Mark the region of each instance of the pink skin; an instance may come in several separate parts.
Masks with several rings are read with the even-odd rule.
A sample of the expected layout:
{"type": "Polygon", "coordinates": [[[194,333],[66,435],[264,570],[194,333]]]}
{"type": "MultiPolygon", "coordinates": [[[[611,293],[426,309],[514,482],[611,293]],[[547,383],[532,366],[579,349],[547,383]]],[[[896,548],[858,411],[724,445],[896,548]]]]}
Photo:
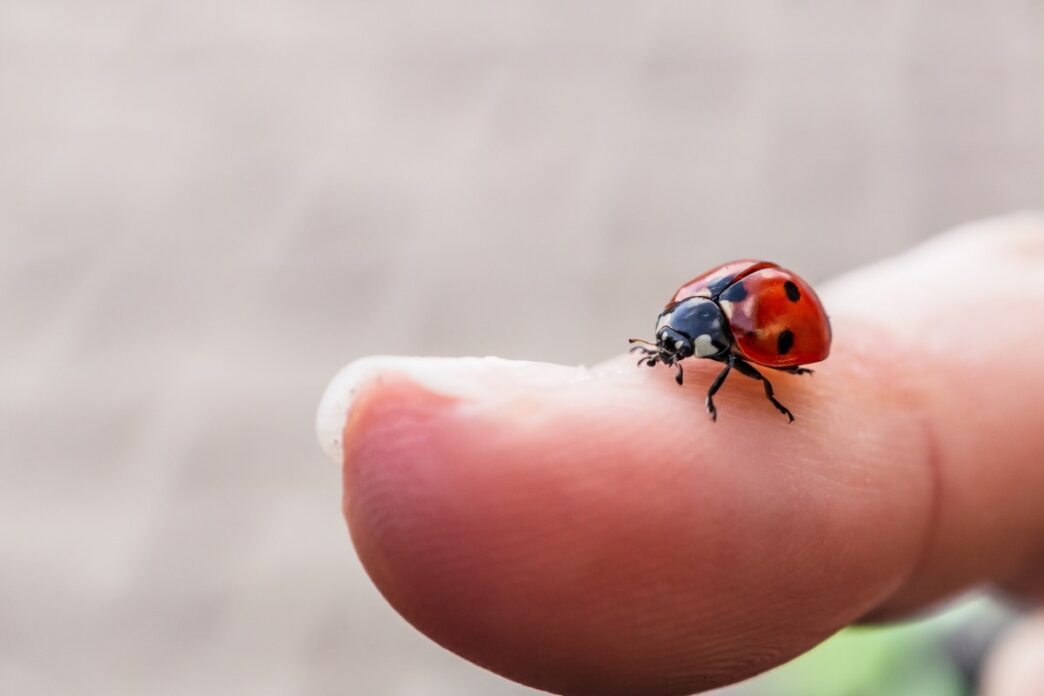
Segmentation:
{"type": "Polygon", "coordinates": [[[676,387],[671,369],[636,369],[628,356],[562,384],[477,390],[453,397],[430,389],[404,369],[387,371],[355,395],[344,431],[344,509],[358,554],[383,596],[414,626],[453,652],[517,681],[560,694],[685,694],[742,679],[788,660],[855,620],[900,617],[975,584],[992,581],[1029,591],[1039,590],[1044,518],[1044,362],[1044,222],[1028,216],[990,222],[943,238],[904,257],[843,279],[821,293],[834,325],[834,351],[811,378],[771,373],[779,397],[798,417],[792,426],[764,400],[759,384],[734,374],[716,398],[720,421],[712,424],[702,407],[706,388],[720,366],[706,361],[686,360],[686,386],[676,387]]]}
{"type": "Polygon", "coordinates": [[[982,696],[1039,696],[1044,685],[1044,614],[1038,613],[1020,624],[1003,640],[988,662],[983,680],[982,696]]]}

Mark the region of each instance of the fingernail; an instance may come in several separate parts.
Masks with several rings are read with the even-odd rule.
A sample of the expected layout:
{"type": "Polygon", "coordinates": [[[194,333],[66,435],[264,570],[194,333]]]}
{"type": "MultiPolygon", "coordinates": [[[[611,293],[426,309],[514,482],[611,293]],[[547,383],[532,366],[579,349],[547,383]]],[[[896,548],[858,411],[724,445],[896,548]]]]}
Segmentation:
{"type": "Polygon", "coordinates": [[[354,400],[362,387],[375,381],[382,375],[391,373],[402,375],[431,392],[466,400],[477,400],[494,395],[504,395],[532,389],[546,388],[588,379],[588,371],[584,368],[529,361],[515,361],[492,357],[439,358],[388,356],[370,356],[350,363],[339,371],[327,387],[320,401],[316,419],[316,431],[321,448],[331,461],[341,464],[343,451],[343,431],[354,400]]]}

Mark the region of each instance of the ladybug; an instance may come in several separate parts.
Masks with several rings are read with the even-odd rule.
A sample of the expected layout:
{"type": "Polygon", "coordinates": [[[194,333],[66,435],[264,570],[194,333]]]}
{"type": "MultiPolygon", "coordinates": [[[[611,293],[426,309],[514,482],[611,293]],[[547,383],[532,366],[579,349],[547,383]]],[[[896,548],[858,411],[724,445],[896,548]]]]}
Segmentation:
{"type": "Polygon", "coordinates": [[[683,382],[682,360],[693,356],[722,362],[724,367],[708,388],[706,407],[712,419],[716,421],[717,413],[713,398],[733,368],[745,376],[762,381],[767,399],[792,422],[794,415],[775,398],[772,384],[753,364],[798,375],[811,374],[812,370],[800,366],[824,360],[829,354],[832,335],[829,320],[819,299],[808,283],[794,273],[767,261],[739,260],[716,267],[688,281],[677,290],[658,317],[655,343],[639,339],[630,339],[634,350],[644,353],[638,363],[653,367],[659,362],[677,368],[676,381],[680,386],[683,382]]]}

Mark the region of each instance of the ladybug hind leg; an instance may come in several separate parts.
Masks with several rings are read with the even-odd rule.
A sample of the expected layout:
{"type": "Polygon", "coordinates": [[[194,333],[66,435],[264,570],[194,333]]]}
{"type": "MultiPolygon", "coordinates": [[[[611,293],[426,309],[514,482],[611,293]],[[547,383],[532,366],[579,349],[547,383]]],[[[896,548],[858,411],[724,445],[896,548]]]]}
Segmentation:
{"type": "Polygon", "coordinates": [[[778,371],[796,375],[814,375],[814,370],[798,366],[779,367],[775,367],[771,368],[778,371]]]}
{"type": "Polygon", "coordinates": [[[753,379],[760,380],[763,385],[766,398],[783,414],[788,417],[789,422],[794,422],[794,417],[789,409],[788,409],[774,397],[774,391],[771,382],[766,378],[756,369],[748,363],[738,358],[734,360],[734,366],[738,372],[753,379]]]}

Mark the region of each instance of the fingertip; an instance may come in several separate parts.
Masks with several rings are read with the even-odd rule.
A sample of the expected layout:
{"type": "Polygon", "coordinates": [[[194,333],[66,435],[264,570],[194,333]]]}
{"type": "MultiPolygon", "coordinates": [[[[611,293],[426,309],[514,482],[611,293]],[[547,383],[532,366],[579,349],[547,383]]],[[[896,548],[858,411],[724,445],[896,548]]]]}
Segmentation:
{"type": "Polygon", "coordinates": [[[815,380],[780,374],[776,392],[799,419],[790,426],[765,400],[759,384],[737,377],[716,398],[723,417],[716,424],[703,407],[707,386],[720,366],[696,360],[680,389],[667,369],[637,369],[628,355],[588,370],[483,359],[437,362],[374,358],[336,388],[319,436],[345,465],[345,510],[361,560],[388,601],[419,629],[456,653],[518,681],[562,693],[682,693],[733,681],[784,661],[861,615],[896,616],[1026,559],[1024,538],[1039,537],[1037,444],[1025,434],[1035,432],[1041,372],[1029,368],[1042,325],[1024,321],[1025,302],[1044,301],[1044,244],[1035,215],[964,231],[835,286],[824,295],[834,314],[835,350],[815,380]],[[1005,355],[1024,357],[999,363],[990,341],[967,341],[969,312],[1005,329],[1005,355]],[[967,404],[989,403],[989,412],[967,412],[967,404]],[[972,277],[989,292],[966,293],[972,277]]]}
{"type": "Polygon", "coordinates": [[[915,470],[900,483],[890,471],[920,457],[915,431],[887,408],[864,425],[890,431],[891,437],[868,441],[843,414],[863,412],[873,390],[844,388],[860,374],[831,368],[815,393],[801,376],[780,375],[787,396],[796,396],[801,420],[791,427],[766,401],[757,382],[741,380],[720,397],[723,419],[714,424],[702,406],[713,365],[698,364],[683,389],[676,386],[669,370],[593,370],[590,377],[468,399],[433,392],[402,373],[389,373],[358,393],[345,433],[345,511],[360,558],[384,596],[410,623],[453,652],[523,683],[561,693],[685,693],[742,678],[797,654],[857,617],[900,585],[917,555],[923,527],[923,488],[915,470]],[[816,399],[855,401],[838,412],[815,404],[816,399]],[[839,426],[847,433],[842,444],[825,429],[839,426]],[[870,519],[876,541],[866,541],[870,519]]]}
{"type": "Polygon", "coordinates": [[[451,358],[376,355],[362,358],[349,363],[334,376],[321,397],[316,416],[316,434],[323,452],[333,463],[343,463],[344,429],[359,394],[369,385],[383,381],[390,375],[406,376],[409,380],[430,392],[460,399],[473,399],[514,393],[522,389],[546,387],[584,379],[588,376],[585,369],[540,362],[507,360],[491,356],[451,358]]]}

